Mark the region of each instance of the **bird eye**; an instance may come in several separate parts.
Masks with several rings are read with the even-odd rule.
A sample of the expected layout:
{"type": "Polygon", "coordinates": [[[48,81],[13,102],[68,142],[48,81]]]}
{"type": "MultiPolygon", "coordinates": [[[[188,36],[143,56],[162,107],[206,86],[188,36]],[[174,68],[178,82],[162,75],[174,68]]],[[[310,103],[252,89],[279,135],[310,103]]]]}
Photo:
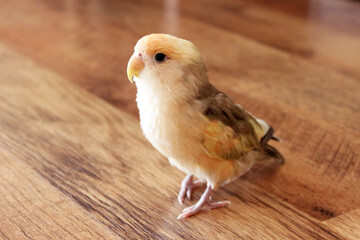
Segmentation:
{"type": "Polygon", "coordinates": [[[165,54],[161,53],[157,53],[154,57],[157,62],[160,63],[165,61],[166,59],[167,58],[165,54]]]}

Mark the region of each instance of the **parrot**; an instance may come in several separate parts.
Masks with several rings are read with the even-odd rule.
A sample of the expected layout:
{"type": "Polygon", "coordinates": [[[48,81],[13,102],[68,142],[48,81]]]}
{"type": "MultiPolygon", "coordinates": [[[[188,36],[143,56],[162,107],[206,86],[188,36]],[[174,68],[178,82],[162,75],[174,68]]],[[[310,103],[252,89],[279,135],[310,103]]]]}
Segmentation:
{"type": "Polygon", "coordinates": [[[281,141],[279,137],[274,134],[274,129],[262,119],[257,118],[247,111],[240,105],[233,102],[230,97],[213,86],[209,81],[206,67],[196,46],[192,42],[169,34],[153,33],[140,38],[136,44],[127,66],[127,75],[130,82],[135,83],[137,91],[136,100],[139,111],[140,125],[145,138],[163,155],[169,160],[170,164],[187,174],[181,185],[181,189],[178,196],[178,200],[181,206],[186,198],[190,200],[192,192],[197,188],[206,185],[206,189],[196,204],[183,210],[177,219],[183,219],[204,211],[227,206],[231,201],[213,201],[211,194],[219,188],[233,181],[245,173],[256,163],[273,158],[282,164],[285,160],[281,153],[267,142],[271,139],[281,141]]]}

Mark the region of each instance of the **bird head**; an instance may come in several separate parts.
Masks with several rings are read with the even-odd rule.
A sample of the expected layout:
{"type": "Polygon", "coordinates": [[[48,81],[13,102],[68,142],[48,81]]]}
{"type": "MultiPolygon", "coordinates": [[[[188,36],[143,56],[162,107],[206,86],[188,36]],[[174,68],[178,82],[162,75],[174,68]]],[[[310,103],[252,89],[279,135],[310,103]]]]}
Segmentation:
{"type": "Polygon", "coordinates": [[[153,85],[159,88],[173,89],[177,87],[195,88],[203,82],[207,82],[207,75],[205,66],[196,47],[192,42],[166,34],[151,34],[141,38],[137,43],[134,49],[134,52],[128,63],[127,72],[128,77],[131,82],[135,81],[137,86],[140,84],[153,85]]]}

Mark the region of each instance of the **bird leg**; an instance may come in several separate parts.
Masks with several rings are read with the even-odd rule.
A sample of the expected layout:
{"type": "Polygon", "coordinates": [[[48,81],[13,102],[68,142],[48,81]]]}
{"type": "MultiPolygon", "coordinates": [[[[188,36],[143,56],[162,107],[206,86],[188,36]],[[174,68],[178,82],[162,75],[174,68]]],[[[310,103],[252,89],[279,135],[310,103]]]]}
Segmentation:
{"type": "Polygon", "coordinates": [[[186,218],[196,214],[202,211],[209,210],[226,206],[231,204],[230,201],[222,201],[216,202],[212,201],[210,195],[213,191],[213,190],[209,184],[207,188],[203,194],[198,202],[194,205],[190,207],[184,209],[182,214],[179,215],[177,219],[186,218]]]}
{"type": "Polygon", "coordinates": [[[181,206],[185,198],[185,194],[189,200],[190,200],[192,192],[195,189],[202,186],[205,183],[201,180],[199,180],[193,181],[193,175],[189,174],[188,174],[182,182],[181,187],[181,189],[178,196],[178,200],[181,206]]]}

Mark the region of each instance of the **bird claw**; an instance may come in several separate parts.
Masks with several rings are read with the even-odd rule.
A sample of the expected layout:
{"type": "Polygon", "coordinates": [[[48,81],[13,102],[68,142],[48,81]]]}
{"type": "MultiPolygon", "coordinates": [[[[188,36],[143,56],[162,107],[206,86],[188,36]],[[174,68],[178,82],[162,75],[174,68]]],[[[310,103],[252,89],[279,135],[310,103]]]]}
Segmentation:
{"type": "Polygon", "coordinates": [[[189,200],[191,199],[192,188],[190,187],[188,187],[187,190],[187,194],[186,195],[189,200]]]}
{"type": "Polygon", "coordinates": [[[208,211],[213,209],[227,206],[231,204],[231,202],[229,201],[225,201],[213,202],[209,200],[208,200],[204,202],[203,203],[199,201],[198,203],[190,207],[184,209],[182,213],[177,217],[178,221],[179,219],[183,219],[194,215],[200,212],[204,211],[208,211]]]}
{"type": "Polygon", "coordinates": [[[181,219],[189,217],[194,215],[200,212],[210,210],[217,208],[224,207],[231,204],[230,201],[222,201],[216,202],[212,201],[212,199],[210,195],[213,190],[209,184],[207,188],[203,194],[200,199],[195,205],[185,208],[181,214],[177,217],[177,219],[181,219]]]}
{"type": "Polygon", "coordinates": [[[203,181],[199,180],[193,181],[193,176],[189,174],[183,181],[181,185],[181,189],[178,196],[178,200],[181,206],[185,198],[185,195],[189,200],[191,199],[192,191],[197,188],[202,186],[204,183],[203,181]]]}

